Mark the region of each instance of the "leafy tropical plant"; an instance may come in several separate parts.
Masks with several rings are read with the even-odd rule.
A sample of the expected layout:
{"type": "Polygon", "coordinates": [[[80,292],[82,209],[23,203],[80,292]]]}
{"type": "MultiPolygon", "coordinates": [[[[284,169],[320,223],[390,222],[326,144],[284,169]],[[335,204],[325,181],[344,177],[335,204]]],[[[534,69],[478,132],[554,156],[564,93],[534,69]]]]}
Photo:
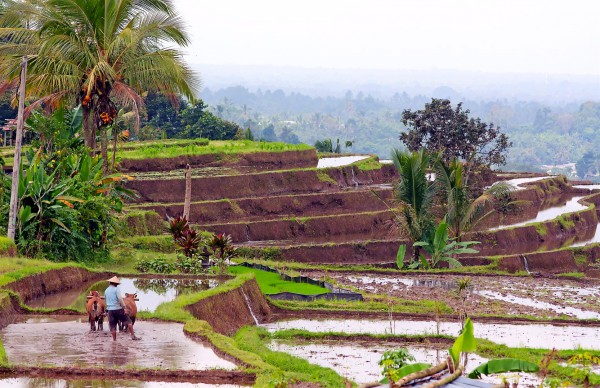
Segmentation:
{"type": "Polygon", "coordinates": [[[450,268],[460,267],[463,265],[454,257],[459,254],[472,253],[477,253],[478,251],[468,247],[480,243],[476,241],[461,242],[455,241],[451,241],[448,234],[448,227],[444,218],[438,225],[435,231],[434,237],[427,242],[422,241],[414,243],[413,246],[421,246],[429,255],[429,267],[433,268],[437,268],[441,262],[447,262],[450,268]]]}
{"type": "Polygon", "coordinates": [[[148,258],[139,260],[136,264],[136,270],[143,273],[147,272],[166,273],[166,274],[171,273],[175,270],[175,265],[167,260],[165,256],[160,256],[152,259],[148,258]]]}
{"type": "Polygon", "coordinates": [[[236,249],[233,244],[231,235],[227,235],[223,233],[219,234],[214,234],[211,240],[208,244],[208,247],[213,251],[211,256],[221,271],[224,271],[226,265],[231,259],[237,255],[236,249]]]}
{"type": "Polygon", "coordinates": [[[379,364],[383,369],[382,373],[385,377],[382,382],[391,384],[398,381],[404,377],[416,372],[424,370],[430,367],[432,365],[425,363],[415,363],[409,364],[408,361],[415,361],[414,357],[409,352],[406,348],[401,348],[397,350],[392,350],[384,352],[380,361],[379,364]]]}
{"type": "Polygon", "coordinates": [[[183,235],[185,231],[190,229],[189,223],[185,216],[178,216],[169,220],[169,230],[172,235],[174,240],[176,240],[183,235]]]}
{"type": "MultiPolygon", "coordinates": [[[[444,218],[438,225],[433,236],[429,238],[429,241],[418,241],[413,243],[413,247],[422,247],[428,254],[428,258],[421,254],[418,260],[412,262],[408,267],[412,269],[423,268],[423,269],[438,268],[441,262],[447,262],[450,268],[462,267],[462,265],[455,257],[455,255],[470,253],[477,253],[478,251],[468,247],[472,245],[479,244],[479,242],[475,241],[461,242],[453,241],[449,238],[447,225],[444,218]]],[[[405,246],[401,244],[397,257],[397,263],[403,263],[406,250],[405,246]]]]}
{"type": "Polygon", "coordinates": [[[480,365],[471,372],[467,377],[474,379],[480,379],[483,374],[487,375],[496,373],[515,372],[536,372],[540,369],[538,365],[521,359],[504,358],[502,359],[493,359],[480,365]]]}
{"type": "Polygon", "coordinates": [[[478,198],[473,198],[468,182],[468,178],[463,172],[463,163],[454,157],[448,164],[442,158],[438,158],[435,164],[436,168],[436,181],[440,191],[445,197],[441,204],[446,213],[446,217],[450,234],[460,242],[465,232],[470,230],[478,224],[497,212],[505,212],[516,209],[529,202],[512,200],[511,195],[515,188],[503,182],[499,182],[489,187],[478,198]]]}
{"type": "Polygon", "coordinates": [[[190,42],[183,29],[181,19],[175,15],[171,2],[167,0],[50,0],[46,1],[5,1],[1,21],[3,28],[0,32],[0,37],[6,43],[0,53],[0,75],[10,81],[17,79],[21,56],[29,56],[27,88],[28,95],[38,99],[31,107],[42,105],[52,106],[64,99],[81,102],[85,143],[90,148],[95,149],[96,130],[101,130],[104,171],[107,171],[107,129],[113,125],[118,111],[115,102],[135,112],[139,119],[143,107],[142,92],[153,91],[167,94],[180,93],[193,101],[197,82],[192,72],[182,59],[181,53],[170,45],[185,46],[190,42]]]}
{"type": "MultiPolygon", "coordinates": [[[[397,150],[393,150],[392,155],[392,159],[397,170],[400,176],[400,180],[394,187],[394,197],[399,206],[399,210],[394,210],[394,221],[410,238],[414,242],[420,241],[432,228],[431,214],[430,212],[435,190],[434,184],[427,179],[427,170],[432,159],[422,148],[420,151],[410,152],[404,152],[397,150]]],[[[413,253],[413,262],[418,261],[420,248],[419,246],[414,246],[413,253]]]]}

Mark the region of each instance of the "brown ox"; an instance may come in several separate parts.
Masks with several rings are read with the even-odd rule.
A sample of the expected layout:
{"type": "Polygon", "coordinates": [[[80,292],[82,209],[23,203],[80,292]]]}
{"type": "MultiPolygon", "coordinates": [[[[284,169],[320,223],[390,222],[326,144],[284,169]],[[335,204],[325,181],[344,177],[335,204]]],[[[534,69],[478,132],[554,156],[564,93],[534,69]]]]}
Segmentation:
{"type": "MultiPolygon", "coordinates": [[[[124,310],[126,315],[129,316],[133,326],[136,320],[137,312],[137,306],[135,302],[137,298],[137,293],[133,294],[125,293],[125,298],[123,298],[123,302],[125,306],[124,310]]],[[[120,324],[120,330],[126,332],[129,330],[126,326],[120,324]]]]}
{"type": "Polygon", "coordinates": [[[103,321],[106,310],[106,305],[100,296],[99,291],[91,291],[88,295],[88,300],[86,305],[86,309],[88,316],[91,331],[96,331],[96,321],[98,324],[98,330],[101,331],[103,330],[103,321]]]}

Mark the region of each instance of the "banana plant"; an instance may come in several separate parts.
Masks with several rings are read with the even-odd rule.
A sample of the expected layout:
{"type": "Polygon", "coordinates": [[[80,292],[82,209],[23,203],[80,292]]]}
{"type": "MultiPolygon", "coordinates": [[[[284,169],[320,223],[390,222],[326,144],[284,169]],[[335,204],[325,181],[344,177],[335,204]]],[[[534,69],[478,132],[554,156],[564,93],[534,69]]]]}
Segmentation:
{"type": "Polygon", "coordinates": [[[434,238],[429,241],[422,241],[414,243],[413,245],[422,247],[429,255],[429,262],[422,254],[419,261],[410,265],[418,267],[423,266],[430,268],[437,268],[441,262],[447,262],[450,268],[462,267],[462,265],[455,257],[456,255],[470,253],[478,253],[478,251],[469,247],[480,243],[477,241],[470,241],[464,242],[452,241],[449,237],[448,230],[448,226],[444,217],[435,230],[434,238]]]}

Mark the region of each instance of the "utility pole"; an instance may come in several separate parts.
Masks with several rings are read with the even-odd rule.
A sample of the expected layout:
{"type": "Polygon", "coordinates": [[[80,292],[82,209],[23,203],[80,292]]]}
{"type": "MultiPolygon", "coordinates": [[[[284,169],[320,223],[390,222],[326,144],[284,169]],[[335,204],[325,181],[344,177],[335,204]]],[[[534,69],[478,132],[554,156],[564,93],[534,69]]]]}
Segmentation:
{"type": "Polygon", "coordinates": [[[18,185],[20,176],[21,164],[21,156],[22,140],[24,124],[24,107],[26,86],[27,56],[22,56],[19,90],[18,112],[17,121],[17,128],[15,144],[14,158],[12,176],[11,195],[9,211],[8,233],[7,234],[8,238],[14,241],[16,232],[16,222],[18,207],[18,185]]]}

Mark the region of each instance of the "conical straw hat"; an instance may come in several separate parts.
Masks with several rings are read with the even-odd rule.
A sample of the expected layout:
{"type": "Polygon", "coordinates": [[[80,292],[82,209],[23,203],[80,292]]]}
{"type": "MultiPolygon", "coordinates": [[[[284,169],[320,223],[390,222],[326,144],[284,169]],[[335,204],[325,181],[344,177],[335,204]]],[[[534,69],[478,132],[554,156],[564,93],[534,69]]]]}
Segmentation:
{"type": "Polygon", "coordinates": [[[118,277],[116,276],[111,277],[113,278],[108,279],[108,282],[113,283],[120,284],[120,281],[118,277]]]}

